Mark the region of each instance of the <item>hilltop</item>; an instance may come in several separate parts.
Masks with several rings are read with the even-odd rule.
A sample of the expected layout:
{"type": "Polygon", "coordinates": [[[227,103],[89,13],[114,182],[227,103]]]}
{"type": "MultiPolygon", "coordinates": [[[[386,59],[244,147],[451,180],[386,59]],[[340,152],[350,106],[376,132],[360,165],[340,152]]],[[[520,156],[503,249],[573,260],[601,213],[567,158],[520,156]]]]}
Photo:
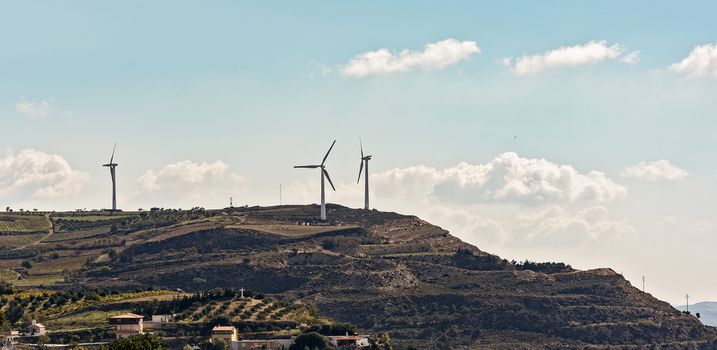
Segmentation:
{"type": "MultiPolygon", "coordinates": [[[[700,320],[703,324],[717,327],[717,302],[699,302],[689,306],[689,311],[694,314],[699,313],[701,317],[700,316],[700,320]]],[[[675,308],[681,311],[685,311],[687,309],[685,305],[680,305],[675,308]]]]}
{"type": "MultiPolygon", "coordinates": [[[[0,265],[5,269],[4,278],[20,288],[49,288],[66,291],[87,289],[128,291],[148,288],[191,291],[244,288],[267,295],[283,305],[315,305],[322,317],[353,324],[372,334],[388,333],[396,345],[414,345],[420,348],[608,348],[612,347],[713,348],[717,345],[717,330],[634,288],[620,275],[609,269],[578,271],[563,263],[519,263],[508,261],[462,241],[440,228],[413,216],[328,205],[329,222],[321,226],[316,220],[318,206],[243,207],[209,211],[198,208],[185,211],[156,209],[142,212],[51,213],[54,234],[45,236],[38,232],[31,238],[16,238],[27,233],[0,228],[0,245],[22,249],[0,251],[0,265]]],[[[42,225],[43,214],[36,214],[34,225],[42,225]]]]}

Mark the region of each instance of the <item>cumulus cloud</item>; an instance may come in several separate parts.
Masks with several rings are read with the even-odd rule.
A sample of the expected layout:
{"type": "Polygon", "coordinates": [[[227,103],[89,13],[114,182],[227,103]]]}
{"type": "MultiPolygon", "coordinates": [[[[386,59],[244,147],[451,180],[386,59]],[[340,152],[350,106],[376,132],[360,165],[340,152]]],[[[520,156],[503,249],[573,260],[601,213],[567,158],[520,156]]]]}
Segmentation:
{"type": "Polygon", "coordinates": [[[621,174],[624,177],[642,179],[650,181],[665,180],[678,180],[688,176],[688,172],[674,165],[670,162],[666,160],[658,160],[656,161],[643,161],[635,165],[626,167],[621,174]]]}
{"type": "Polygon", "coordinates": [[[192,201],[214,200],[223,203],[230,196],[245,192],[245,179],[240,175],[230,172],[227,164],[220,160],[211,163],[203,162],[199,163],[187,160],[179,162],[167,165],[158,171],[148,170],[137,179],[138,190],[136,197],[147,197],[169,201],[174,205],[183,203],[191,205],[192,201]]]}
{"type": "Polygon", "coordinates": [[[638,63],[640,59],[640,51],[633,51],[623,56],[621,60],[623,63],[632,64],[638,63]]]}
{"type": "Polygon", "coordinates": [[[26,149],[17,154],[10,153],[4,158],[0,159],[0,198],[21,198],[27,196],[46,199],[55,198],[71,195],[81,191],[89,179],[89,174],[73,169],[67,161],[62,156],[50,154],[32,149],[26,149]]]}
{"type": "Polygon", "coordinates": [[[600,171],[578,172],[573,166],[557,164],[544,159],[524,158],[511,151],[500,155],[490,162],[482,164],[471,164],[462,162],[450,168],[438,169],[421,166],[389,170],[375,176],[374,185],[378,187],[380,193],[391,193],[403,191],[420,195],[431,195],[446,201],[456,201],[472,203],[501,202],[511,202],[523,204],[593,202],[609,202],[626,194],[627,190],[624,186],[617,184],[600,171]]]}
{"type": "Polygon", "coordinates": [[[27,101],[24,97],[16,103],[16,111],[30,117],[43,117],[49,115],[54,109],[51,103],[51,100],[44,100],[35,102],[31,101],[27,101]]]}
{"type": "Polygon", "coordinates": [[[706,44],[697,46],[683,59],[679,62],[672,64],[667,68],[672,72],[688,76],[706,76],[717,77],[717,43],[713,44],[706,44]]]}
{"type": "Polygon", "coordinates": [[[405,49],[397,53],[393,53],[386,48],[362,53],[356,56],[346,64],[339,67],[341,74],[352,77],[363,77],[371,75],[405,72],[418,68],[425,70],[438,70],[457,63],[475,54],[480,53],[480,49],[475,41],[459,41],[455,39],[448,39],[424,45],[423,51],[412,51],[405,49]]]}
{"type": "Polygon", "coordinates": [[[224,175],[229,166],[220,160],[210,164],[206,162],[200,163],[196,163],[186,160],[171,164],[166,166],[157,172],[150,169],[138,178],[138,183],[141,190],[146,191],[156,191],[168,188],[189,187],[203,184],[215,180],[224,175]]]}
{"type": "Polygon", "coordinates": [[[689,233],[696,236],[703,236],[712,231],[714,227],[712,223],[709,221],[704,220],[693,223],[688,228],[689,233]]]}
{"type": "Polygon", "coordinates": [[[572,241],[577,244],[587,236],[591,241],[605,238],[612,239],[621,239],[636,233],[635,228],[626,221],[612,219],[608,208],[601,206],[593,206],[579,209],[573,213],[559,206],[550,206],[534,211],[520,213],[517,220],[520,231],[524,232],[523,238],[528,241],[534,241],[538,240],[567,243],[572,241]]]}
{"type": "Polygon", "coordinates": [[[622,57],[622,62],[629,63],[636,63],[639,59],[639,51],[634,51],[625,55],[625,48],[619,44],[608,45],[606,41],[591,41],[587,43],[571,46],[564,46],[557,49],[550,50],[542,54],[530,55],[525,55],[516,59],[508,58],[502,60],[503,64],[511,66],[514,72],[519,75],[524,75],[537,73],[547,68],[563,66],[574,66],[594,64],[609,60],[615,60],[622,57]]]}

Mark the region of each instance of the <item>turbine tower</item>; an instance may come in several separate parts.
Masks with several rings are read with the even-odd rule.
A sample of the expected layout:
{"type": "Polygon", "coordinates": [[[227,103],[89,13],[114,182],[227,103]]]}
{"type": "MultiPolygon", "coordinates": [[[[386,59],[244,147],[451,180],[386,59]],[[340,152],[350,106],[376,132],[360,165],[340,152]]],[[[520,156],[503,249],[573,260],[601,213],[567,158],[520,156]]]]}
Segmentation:
{"type": "Polygon", "coordinates": [[[104,164],[103,166],[105,167],[109,167],[112,181],[112,211],[116,211],[117,210],[116,203],[116,184],[115,167],[119,164],[113,163],[113,159],[116,147],[116,143],[115,143],[110,161],[108,164],[104,164]]]}
{"type": "Polygon", "coordinates": [[[357,185],[360,182],[361,174],[364,168],[364,162],[365,164],[365,173],[364,177],[365,181],[365,204],[364,209],[369,210],[369,183],[368,162],[373,157],[370,155],[364,156],[361,139],[360,138],[361,157],[361,161],[359,173],[357,181],[357,185]]]}
{"type": "Polygon", "coordinates": [[[311,169],[320,168],[321,180],[321,214],[320,219],[326,221],[325,193],[325,189],[324,180],[325,177],[335,192],[335,188],[326,169],[324,164],[336,141],[334,140],[331,146],[324,157],[320,165],[308,165],[294,166],[294,168],[309,168],[311,169]]]}

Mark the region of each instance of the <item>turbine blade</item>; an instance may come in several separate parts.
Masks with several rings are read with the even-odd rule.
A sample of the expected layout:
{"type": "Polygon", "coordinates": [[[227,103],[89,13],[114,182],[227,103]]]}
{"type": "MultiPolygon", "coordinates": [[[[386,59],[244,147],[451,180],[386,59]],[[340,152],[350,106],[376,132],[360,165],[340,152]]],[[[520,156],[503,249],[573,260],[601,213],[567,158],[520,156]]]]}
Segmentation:
{"type": "Polygon", "coordinates": [[[332,182],[328,173],[325,169],[322,169],[323,172],[332,188],[335,192],[336,190],[332,182]]]}
{"type": "Polygon", "coordinates": [[[294,166],[294,168],[318,168],[322,166],[319,165],[301,165],[297,166],[294,166]]]}
{"type": "Polygon", "coordinates": [[[364,155],[362,147],[362,141],[360,136],[360,140],[361,156],[362,160],[364,157],[364,155]]]}
{"type": "Polygon", "coordinates": [[[110,164],[114,163],[113,162],[113,158],[115,153],[116,147],[116,142],[114,145],[112,154],[111,159],[109,163],[110,164]]]}
{"type": "Polygon", "coordinates": [[[361,160],[360,168],[357,181],[357,185],[359,183],[361,176],[364,164],[364,162],[365,161],[361,160]]]}
{"type": "Polygon", "coordinates": [[[335,139],[332,144],[324,157],[321,163],[322,167],[323,166],[326,160],[334,145],[336,141],[335,139]]]}

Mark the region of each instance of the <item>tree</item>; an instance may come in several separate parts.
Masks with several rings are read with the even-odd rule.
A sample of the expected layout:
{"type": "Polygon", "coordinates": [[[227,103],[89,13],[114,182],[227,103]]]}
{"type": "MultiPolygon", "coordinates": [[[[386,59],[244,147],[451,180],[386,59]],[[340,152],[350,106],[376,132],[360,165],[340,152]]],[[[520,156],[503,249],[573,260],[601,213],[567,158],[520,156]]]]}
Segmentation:
{"type": "Polygon", "coordinates": [[[147,333],[147,334],[118,339],[112,342],[105,347],[100,348],[103,350],[166,350],[162,339],[155,335],[147,333]]]}
{"type": "Polygon", "coordinates": [[[212,342],[212,346],[210,350],[225,350],[228,348],[227,344],[224,340],[220,339],[214,339],[212,342]]]}
{"type": "Polygon", "coordinates": [[[25,260],[24,262],[23,260],[22,266],[26,268],[26,269],[30,269],[32,266],[32,264],[30,260],[25,260]]]}
{"type": "Polygon", "coordinates": [[[331,349],[332,347],[327,338],[315,332],[304,333],[300,335],[295,339],[295,343],[288,350],[299,350],[307,348],[312,349],[320,349],[318,350],[331,349]]]}
{"type": "Polygon", "coordinates": [[[2,331],[6,331],[10,330],[10,322],[7,318],[5,314],[6,313],[0,312],[0,330],[2,331]]]}
{"type": "Polygon", "coordinates": [[[218,315],[211,318],[207,324],[207,325],[210,329],[214,327],[215,326],[221,326],[232,325],[231,320],[228,316],[224,315],[218,315]]]}
{"type": "Polygon", "coordinates": [[[338,246],[338,242],[334,240],[330,239],[327,239],[322,242],[322,248],[327,250],[331,250],[337,247],[338,246]]]}

